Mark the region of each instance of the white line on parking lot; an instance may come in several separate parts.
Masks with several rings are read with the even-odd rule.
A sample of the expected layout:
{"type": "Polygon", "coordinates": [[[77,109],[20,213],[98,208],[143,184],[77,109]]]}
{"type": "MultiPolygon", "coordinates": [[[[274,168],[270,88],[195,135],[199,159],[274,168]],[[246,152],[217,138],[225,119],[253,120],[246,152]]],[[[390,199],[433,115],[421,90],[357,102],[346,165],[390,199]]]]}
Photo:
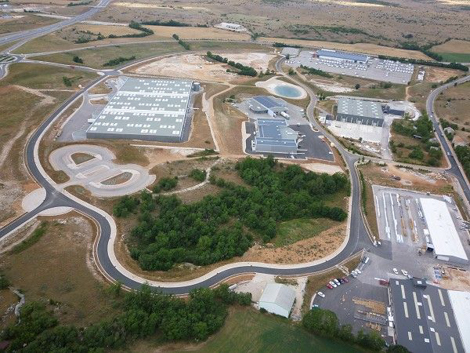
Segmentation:
{"type": "Polygon", "coordinates": [[[380,210],[379,203],[377,195],[375,196],[376,200],[376,204],[377,214],[378,218],[380,218],[380,210]]]}
{"type": "Polygon", "coordinates": [[[450,336],[452,337],[450,337],[453,350],[453,353],[458,353],[458,352],[455,341],[454,337],[450,336]]]}
{"type": "Polygon", "coordinates": [[[385,194],[383,195],[384,213],[384,219],[385,217],[386,226],[385,231],[386,229],[387,238],[389,239],[391,238],[390,233],[390,229],[388,221],[388,218],[386,213],[387,209],[386,205],[385,194]]]}
{"type": "Polygon", "coordinates": [[[409,318],[408,311],[407,303],[405,302],[403,302],[404,308],[404,314],[406,318],[409,318]]]}
{"type": "Polygon", "coordinates": [[[413,291],[413,296],[416,312],[417,318],[420,319],[421,319],[418,303],[417,298],[416,292],[413,291]]]}
{"type": "Polygon", "coordinates": [[[426,298],[428,302],[430,312],[431,316],[430,314],[430,319],[434,322],[436,322],[435,319],[432,303],[431,299],[429,295],[427,295],[426,298]]]}
{"type": "Polygon", "coordinates": [[[440,336],[438,332],[437,331],[435,332],[436,340],[437,343],[440,347],[441,345],[440,336]]]}
{"type": "Polygon", "coordinates": [[[445,304],[443,296],[441,289],[438,289],[438,291],[441,303],[444,308],[445,304]]]}
{"type": "Polygon", "coordinates": [[[444,313],[446,324],[448,327],[451,327],[449,318],[447,312],[444,312],[444,313]]]}

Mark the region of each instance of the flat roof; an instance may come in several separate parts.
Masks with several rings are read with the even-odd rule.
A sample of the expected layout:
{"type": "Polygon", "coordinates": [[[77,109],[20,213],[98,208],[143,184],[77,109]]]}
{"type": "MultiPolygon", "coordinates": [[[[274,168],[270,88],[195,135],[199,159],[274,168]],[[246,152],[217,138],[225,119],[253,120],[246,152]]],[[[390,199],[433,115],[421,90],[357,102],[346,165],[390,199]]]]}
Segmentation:
{"type": "Polygon", "coordinates": [[[390,279],[390,288],[393,305],[394,320],[397,339],[397,343],[404,346],[412,352],[436,352],[440,353],[457,352],[463,352],[462,343],[456,321],[454,317],[455,313],[446,290],[429,284],[425,287],[421,286],[415,286],[413,281],[408,279],[390,279]]]}
{"type": "Polygon", "coordinates": [[[459,330],[462,343],[465,352],[470,352],[470,292],[465,292],[449,290],[448,294],[451,304],[454,309],[454,316],[459,330]]]}
{"type": "Polygon", "coordinates": [[[258,119],[256,124],[257,128],[256,143],[262,145],[287,146],[296,147],[297,143],[298,133],[289,127],[287,126],[287,122],[283,119],[258,119]]]}
{"type": "Polygon", "coordinates": [[[338,108],[337,113],[340,114],[357,116],[369,118],[383,119],[383,113],[381,104],[377,102],[372,101],[349,98],[345,97],[341,97],[338,101],[338,108]]]}
{"type": "Polygon", "coordinates": [[[256,96],[252,98],[252,99],[263,106],[269,109],[272,108],[286,107],[285,106],[285,105],[278,101],[273,98],[265,96],[256,96]]]}
{"type": "Polygon", "coordinates": [[[438,255],[456,257],[468,261],[468,258],[462,244],[454,223],[448,209],[446,202],[430,198],[420,198],[420,201],[425,218],[427,223],[435,254],[438,255]]]}
{"type": "Polygon", "coordinates": [[[179,138],[182,134],[192,88],[192,81],[185,80],[153,79],[125,77],[124,83],[108,103],[87,131],[95,133],[119,135],[125,135],[146,136],[150,135],[179,138]]]}
{"type": "Polygon", "coordinates": [[[265,288],[259,302],[272,303],[277,305],[289,312],[291,310],[295,300],[295,291],[291,288],[286,285],[277,283],[269,283],[265,288]]]}
{"type": "Polygon", "coordinates": [[[331,50],[326,49],[322,49],[317,51],[317,55],[319,56],[323,56],[332,57],[340,59],[358,61],[367,61],[369,58],[369,56],[362,54],[353,53],[341,51],[331,50]]]}

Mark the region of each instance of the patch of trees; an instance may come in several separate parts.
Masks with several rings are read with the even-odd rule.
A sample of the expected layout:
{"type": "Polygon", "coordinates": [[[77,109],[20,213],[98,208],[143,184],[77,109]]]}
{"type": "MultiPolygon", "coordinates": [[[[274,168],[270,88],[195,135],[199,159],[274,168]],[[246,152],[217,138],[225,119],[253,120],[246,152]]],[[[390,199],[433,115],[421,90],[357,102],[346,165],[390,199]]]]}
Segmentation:
{"type": "Polygon", "coordinates": [[[185,340],[202,341],[221,328],[227,315],[227,306],[232,304],[247,305],[251,304],[251,294],[238,294],[230,292],[227,285],[223,285],[213,290],[206,288],[197,289],[191,292],[187,301],[177,298],[152,292],[149,286],[144,285],[140,290],[125,294],[123,300],[119,302],[121,313],[113,318],[104,320],[86,327],[81,328],[71,325],[60,325],[52,312],[43,303],[33,302],[25,304],[21,310],[21,320],[17,324],[11,325],[1,334],[1,339],[11,341],[6,352],[42,352],[57,353],[61,352],[74,353],[91,352],[96,353],[124,347],[130,342],[136,339],[142,339],[158,333],[167,341],[185,340]]]}
{"type": "Polygon", "coordinates": [[[136,59],[136,57],[135,56],[131,56],[129,57],[120,57],[113,59],[112,59],[102,65],[106,67],[112,66],[115,66],[125,62],[131,61],[136,59]]]}
{"type": "Polygon", "coordinates": [[[276,42],[271,46],[278,48],[288,47],[295,48],[302,48],[302,46],[298,45],[291,45],[284,43],[280,42],[276,42]]]}
{"type": "Polygon", "coordinates": [[[162,191],[169,191],[173,189],[177,186],[178,182],[178,178],[176,177],[171,178],[167,177],[159,180],[159,181],[154,187],[152,191],[155,193],[158,193],[162,191]]]}
{"type": "Polygon", "coordinates": [[[76,63],[82,64],[84,63],[83,59],[76,55],[73,57],[73,61],[76,63]]]}
{"type": "Polygon", "coordinates": [[[133,21],[129,24],[130,29],[131,28],[140,31],[140,33],[133,33],[129,34],[119,35],[110,34],[107,38],[139,38],[149,36],[154,34],[154,31],[145,27],[143,27],[140,23],[133,21]]]}
{"type": "Polygon", "coordinates": [[[203,182],[206,178],[207,173],[206,172],[205,170],[198,169],[194,169],[190,172],[189,176],[195,180],[201,182],[203,182]]]}
{"type": "Polygon", "coordinates": [[[172,36],[178,43],[180,45],[186,50],[190,50],[191,48],[190,49],[190,44],[186,42],[185,43],[182,39],[181,40],[177,34],[173,34],[172,36]]]}
{"type": "Polygon", "coordinates": [[[136,197],[126,195],[121,198],[118,202],[118,203],[114,205],[113,210],[113,215],[117,217],[127,217],[130,213],[135,213],[140,203],[140,199],[136,197]]]}
{"type": "Polygon", "coordinates": [[[92,3],[92,1],[91,0],[89,1],[73,2],[68,3],[67,6],[70,7],[77,6],[81,6],[88,5],[92,3]]]}
{"type": "MultiPolygon", "coordinates": [[[[168,26],[169,27],[191,27],[192,25],[190,24],[177,21],[173,20],[165,21],[155,20],[151,20],[153,21],[145,21],[141,22],[141,24],[146,25],[168,26]]],[[[208,27],[207,25],[203,24],[204,25],[198,24],[197,23],[196,27],[208,27]]]]}
{"type": "Polygon", "coordinates": [[[212,52],[208,51],[206,54],[208,58],[219,62],[227,64],[232,67],[238,70],[236,74],[247,76],[255,77],[258,75],[257,71],[253,68],[252,67],[243,65],[243,64],[232,61],[219,55],[213,54],[212,52]]]}
{"type": "Polygon", "coordinates": [[[361,329],[355,337],[352,331],[352,325],[344,325],[340,326],[338,319],[335,313],[329,310],[325,310],[320,308],[313,308],[303,317],[302,322],[303,327],[314,334],[329,338],[336,338],[346,342],[354,343],[368,349],[375,351],[381,351],[385,346],[385,342],[377,331],[373,331],[366,333],[361,329]]]}
{"type": "Polygon", "coordinates": [[[334,76],[322,70],[308,67],[303,65],[300,65],[301,69],[308,74],[322,76],[322,77],[331,78],[334,76]]]}
{"type": "Polygon", "coordinates": [[[444,63],[425,60],[419,59],[407,59],[396,57],[390,56],[380,55],[378,56],[380,59],[387,60],[399,61],[401,62],[414,64],[419,65],[425,65],[429,66],[447,68],[460,70],[466,72],[470,69],[468,67],[459,63],[450,63],[448,64],[444,63]]]}
{"type": "Polygon", "coordinates": [[[239,175],[251,188],[241,186],[211,175],[210,182],[223,189],[216,195],[209,195],[200,201],[190,204],[184,204],[175,196],[159,196],[154,199],[158,216],[146,211],[141,212],[138,225],[130,233],[136,241],[134,246],[130,248],[131,256],[146,270],[169,270],[177,263],[189,262],[198,265],[206,265],[241,255],[251,246],[254,236],[268,242],[276,235],[278,223],[296,218],[327,218],[337,221],[345,221],[347,214],[342,208],[330,207],[321,201],[322,196],[349,190],[349,180],[345,175],[339,173],[332,175],[305,172],[297,165],[285,166],[276,162],[273,158],[261,159],[246,158],[235,166],[239,175]]]}
{"type": "Polygon", "coordinates": [[[463,167],[464,171],[468,178],[470,178],[470,147],[468,146],[456,146],[454,149],[459,160],[463,167]]]}
{"type": "Polygon", "coordinates": [[[2,272],[1,274],[0,272],[0,290],[8,289],[9,285],[10,287],[10,283],[9,281],[2,272]]]}
{"type": "Polygon", "coordinates": [[[397,144],[392,140],[390,143],[390,147],[393,153],[397,153],[398,151],[397,147],[410,149],[411,150],[408,155],[409,158],[422,161],[431,166],[439,166],[439,161],[442,157],[442,151],[438,142],[430,140],[434,135],[432,122],[428,117],[426,113],[423,113],[423,115],[415,121],[410,121],[409,119],[399,120],[395,120],[392,124],[392,131],[397,134],[410,137],[414,137],[421,141],[420,146],[414,145],[406,146],[402,143],[397,144]],[[426,161],[424,151],[428,152],[428,158],[426,161]]]}

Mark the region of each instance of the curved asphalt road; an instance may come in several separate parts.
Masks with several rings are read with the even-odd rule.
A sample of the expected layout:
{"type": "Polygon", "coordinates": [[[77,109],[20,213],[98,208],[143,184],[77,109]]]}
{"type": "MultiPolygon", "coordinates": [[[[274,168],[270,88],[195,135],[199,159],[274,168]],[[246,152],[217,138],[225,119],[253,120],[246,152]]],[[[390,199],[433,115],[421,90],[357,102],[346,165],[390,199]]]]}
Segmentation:
{"type": "Polygon", "coordinates": [[[4,50],[3,52],[9,52],[19,47],[28,41],[34,38],[51,33],[65,27],[85,20],[91,17],[100,11],[109,4],[112,0],[101,0],[98,4],[94,6],[87,11],[79,15],[69,19],[50,25],[31,30],[19,32],[4,36],[0,38],[0,45],[8,44],[19,41],[11,47],[4,50]]]}
{"type": "MultiPolygon", "coordinates": [[[[344,249],[335,257],[320,264],[291,268],[271,268],[267,265],[253,266],[242,266],[223,270],[211,277],[194,284],[168,287],[158,286],[153,288],[165,293],[176,294],[186,294],[191,290],[198,287],[206,287],[214,285],[226,278],[234,275],[252,272],[276,275],[304,275],[330,268],[344,260],[357,251],[370,246],[370,240],[362,217],[360,205],[360,190],[359,179],[354,164],[359,157],[348,152],[325,130],[315,121],[313,113],[316,102],[316,98],[312,90],[300,82],[295,82],[302,86],[309,94],[311,101],[307,109],[307,115],[311,123],[333,142],[342,155],[349,168],[352,187],[352,207],[350,217],[350,232],[348,241],[344,249]]],[[[83,89],[75,94],[70,98],[35,131],[28,143],[26,149],[26,163],[31,173],[40,185],[44,187],[47,195],[45,201],[35,210],[20,217],[0,230],[0,239],[29,220],[33,219],[39,212],[52,207],[65,206],[74,208],[84,214],[96,220],[100,228],[100,234],[96,250],[97,258],[101,267],[108,277],[120,282],[128,288],[139,288],[142,284],[127,277],[116,269],[112,263],[107,249],[111,233],[111,225],[103,215],[91,209],[83,202],[79,203],[58,192],[54,187],[43,175],[36,164],[34,156],[35,148],[39,143],[42,135],[68,105],[86,90],[104,78],[104,76],[90,83],[83,89]]],[[[381,250],[379,246],[372,251],[380,255],[381,250]]],[[[439,92],[433,92],[434,98],[430,97],[432,103],[439,92]]],[[[280,71],[281,60],[276,64],[276,68],[280,71]]]]}
{"type": "Polygon", "coordinates": [[[470,189],[467,180],[452,148],[449,144],[445,136],[434,111],[434,103],[439,94],[449,88],[454,86],[455,83],[459,84],[470,81],[470,75],[466,76],[441,86],[432,91],[428,97],[426,103],[426,107],[427,113],[433,123],[434,128],[437,133],[437,136],[447,156],[451,166],[446,170],[456,177],[464,192],[467,200],[470,202],[470,189]]]}

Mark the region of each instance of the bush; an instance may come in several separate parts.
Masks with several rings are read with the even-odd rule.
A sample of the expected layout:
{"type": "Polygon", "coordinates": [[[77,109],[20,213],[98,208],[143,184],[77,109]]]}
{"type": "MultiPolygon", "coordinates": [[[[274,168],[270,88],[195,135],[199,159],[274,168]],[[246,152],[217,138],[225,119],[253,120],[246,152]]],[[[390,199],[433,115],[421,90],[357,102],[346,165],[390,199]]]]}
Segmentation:
{"type": "Polygon", "coordinates": [[[75,55],[73,58],[73,61],[76,63],[84,64],[82,63],[84,63],[83,58],[82,60],[79,56],[75,55]]]}
{"type": "Polygon", "coordinates": [[[206,179],[206,174],[207,174],[205,170],[195,169],[193,169],[189,175],[192,178],[197,181],[202,182],[206,179]]]}
{"type": "Polygon", "coordinates": [[[162,191],[168,191],[173,189],[177,186],[178,182],[178,178],[176,177],[172,177],[174,178],[162,178],[158,183],[153,189],[154,194],[155,193],[158,193],[162,191]]]}

